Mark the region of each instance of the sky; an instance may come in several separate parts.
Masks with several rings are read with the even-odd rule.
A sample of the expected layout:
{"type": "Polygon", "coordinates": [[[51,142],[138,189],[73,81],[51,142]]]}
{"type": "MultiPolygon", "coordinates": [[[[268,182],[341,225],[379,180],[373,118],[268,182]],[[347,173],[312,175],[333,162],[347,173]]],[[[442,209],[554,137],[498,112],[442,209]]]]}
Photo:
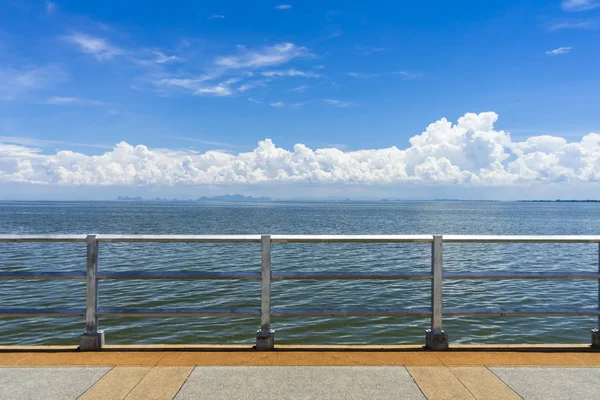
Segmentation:
{"type": "Polygon", "coordinates": [[[332,1],[152,1],[0,0],[0,200],[27,199],[113,199],[119,195],[150,197],[187,198],[234,193],[282,198],[416,198],[509,199],[600,198],[600,0],[399,1],[395,2],[332,1]]]}

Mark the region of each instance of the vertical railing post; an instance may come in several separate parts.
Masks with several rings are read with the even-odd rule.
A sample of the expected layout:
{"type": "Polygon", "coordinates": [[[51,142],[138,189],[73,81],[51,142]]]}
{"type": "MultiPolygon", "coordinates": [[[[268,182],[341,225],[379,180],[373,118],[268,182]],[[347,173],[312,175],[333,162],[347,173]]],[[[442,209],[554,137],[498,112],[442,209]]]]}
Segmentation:
{"type": "Polygon", "coordinates": [[[448,335],[442,329],[442,309],[443,305],[442,300],[443,270],[442,258],[443,244],[443,239],[441,235],[434,235],[432,243],[432,265],[431,269],[432,273],[431,294],[431,307],[432,311],[431,328],[426,331],[426,347],[435,350],[444,350],[448,348],[448,335]]]}
{"type": "MultiPolygon", "coordinates": [[[[591,330],[591,346],[594,348],[600,348],[600,314],[597,321],[597,327],[591,330]]],[[[598,298],[597,309],[600,310],[600,278],[598,281],[598,298]]],[[[598,258],[597,262],[598,266],[598,271],[600,274],[600,242],[598,245],[598,258]]]]}
{"type": "Polygon", "coordinates": [[[97,277],[99,256],[98,255],[98,246],[97,235],[88,235],[86,239],[87,244],[86,275],[86,313],[85,332],[80,338],[80,350],[100,350],[104,344],[104,333],[98,330],[98,318],[97,314],[98,304],[98,282],[97,277]]]}
{"type": "Polygon", "coordinates": [[[271,329],[271,235],[262,235],[261,238],[261,325],[260,330],[257,331],[256,344],[256,350],[269,350],[274,348],[274,336],[275,332],[271,329]]]}

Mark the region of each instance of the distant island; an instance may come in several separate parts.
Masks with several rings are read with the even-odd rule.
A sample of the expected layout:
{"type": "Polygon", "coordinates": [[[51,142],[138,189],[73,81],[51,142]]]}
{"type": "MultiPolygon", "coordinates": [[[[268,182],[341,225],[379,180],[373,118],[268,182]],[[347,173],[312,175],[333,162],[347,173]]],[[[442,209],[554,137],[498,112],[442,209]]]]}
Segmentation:
{"type": "Polygon", "coordinates": [[[600,200],[590,200],[592,199],[584,200],[562,200],[558,199],[556,200],[519,200],[516,202],[535,202],[533,203],[542,202],[546,203],[549,202],[554,202],[573,203],[595,203],[600,202],[600,200]]]}
{"type": "Polygon", "coordinates": [[[205,196],[195,199],[182,200],[162,198],[158,197],[150,199],[144,199],[139,196],[132,197],[128,196],[118,196],[116,201],[228,201],[233,202],[256,201],[272,201],[272,199],[268,197],[258,197],[246,196],[238,194],[225,194],[227,195],[215,196],[209,197],[205,196]]]}

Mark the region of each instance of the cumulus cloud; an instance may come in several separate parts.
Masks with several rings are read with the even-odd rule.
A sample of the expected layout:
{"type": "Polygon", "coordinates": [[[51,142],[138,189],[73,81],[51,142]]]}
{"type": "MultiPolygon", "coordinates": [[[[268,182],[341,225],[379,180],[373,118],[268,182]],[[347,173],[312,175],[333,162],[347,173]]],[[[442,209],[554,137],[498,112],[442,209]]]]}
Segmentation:
{"type": "Polygon", "coordinates": [[[513,141],[509,133],[494,127],[498,117],[493,111],[478,114],[467,113],[454,124],[443,118],[431,124],[420,134],[410,138],[408,147],[402,149],[395,146],[382,149],[347,151],[337,148],[312,149],[302,144],[297,144],[290,150],[278,147],[269,139],[262,140],[253,151],[234,154],[218,151],[199,152],[164,149],[151,149],[143,145],[133,145],[123,142],[101,155],[88,155],[71,151],[61,151],[45,155],[38,147],[0,142],[0,182],[20,182],[65,185],[133,186],[158,185],[163,186],[186,185],[257,184],[274,182],[336,184],[396,185],[402,184],[479,186],[492,187],[533,183],[579,183],[600,182],[600,133],[589,133],[577,142],[569,142],[563,138],[554,136],[536,136],[523,141],[513,141]]]}

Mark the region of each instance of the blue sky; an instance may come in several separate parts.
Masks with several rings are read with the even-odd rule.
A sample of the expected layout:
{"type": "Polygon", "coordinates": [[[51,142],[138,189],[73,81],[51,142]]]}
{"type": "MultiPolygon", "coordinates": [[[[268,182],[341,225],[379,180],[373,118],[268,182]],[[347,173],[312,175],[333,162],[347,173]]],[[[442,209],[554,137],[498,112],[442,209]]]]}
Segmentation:
{"type": "Polygon", "coordinates": [[[5,188],[3,198],[15,198],[23,191],[35,196],[63,195],[67,186],[76,198],[92,187],[111,188],[107,193],[197,193],[199,189],[219,193],[235,189],[279,195],[273,184],[319,185],[319,194],[368,194],[375,185],[382,194],[402,196],[407,185],[418,185],[422,196],[435,193],[459,195],[470,190],[480,196],[486,187],[494,194],[499,187],[532,188],[531,196],[557,194],[569,184],[585,196],[597,190],[599,149],[588,150],[599,143],[591,133],[600,131],[600,0],[371,2],[339,1],[266,2],[54,1],[6,0],[0,3],[0,150],[0,182],[5,188]],[[408,140],[445,117],[455,132],[447,137],[443,127],[418,146],[408,140]],[[468,113],[476,113],[478,120],[470,125],[457,122],[468,113]],[[300,143],[312,152],[308,156],[294,147],[300,143]],[[393,147],[411,154],[386,154],[393,147]],[[206,152],[216,150],[220,158],[213,160],[206,152]],[[272,147],[257,144],[270,138],[272,147]],[[371,149],[384,151],[362,154],[371,149]]]}

